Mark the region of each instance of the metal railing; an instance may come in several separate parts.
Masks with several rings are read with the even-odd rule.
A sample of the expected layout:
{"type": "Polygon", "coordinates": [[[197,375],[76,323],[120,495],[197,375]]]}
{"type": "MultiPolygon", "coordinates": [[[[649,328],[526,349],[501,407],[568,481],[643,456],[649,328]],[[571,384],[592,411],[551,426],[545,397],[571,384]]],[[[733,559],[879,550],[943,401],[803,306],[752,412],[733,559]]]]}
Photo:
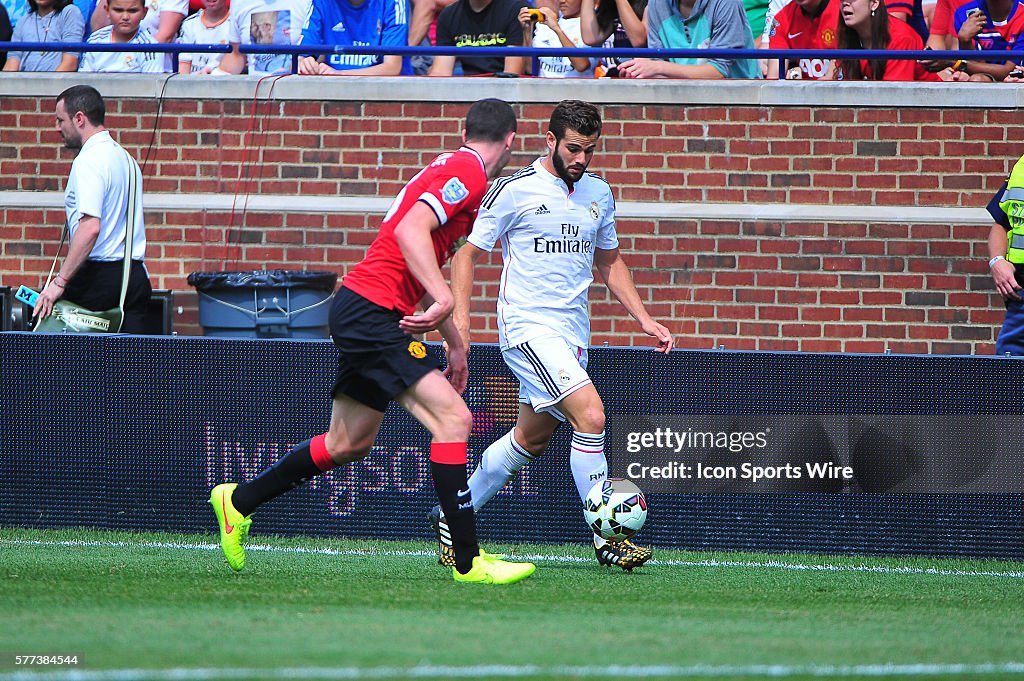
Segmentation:
{"type": "MultiPolygon", "coordinates": [[[[292,74],[297,73],[299,57],[313,55],[432,56],[491,57],[519,56],[537,59],[542,57],[635,58],[670,59],[674,58],[717,59],[775,59],[779,61],[779,79],[785,79],[784,60],[802,58],[840,60],[844,59],[931,60],[954,61],[964,59],[1002,63],[1009,61],[1024,63],[1024,50],[997,51],[833,49],[731,49],[709,48],[702,49],[660,48],[533,48],[513,46],[497,47],[441,47],[411,46],[379,47],[332,45],[265,45],[249,44],[238,47],[241,54],[286,54],[292,56],[292,74]]],[[[0,42],[0,51],[63,52],[131,52],[172,53],[173,69],[177,71],[179,53],[229,53],[230,45],[166,44],[110,44],[35,42],[0,42]]]]}

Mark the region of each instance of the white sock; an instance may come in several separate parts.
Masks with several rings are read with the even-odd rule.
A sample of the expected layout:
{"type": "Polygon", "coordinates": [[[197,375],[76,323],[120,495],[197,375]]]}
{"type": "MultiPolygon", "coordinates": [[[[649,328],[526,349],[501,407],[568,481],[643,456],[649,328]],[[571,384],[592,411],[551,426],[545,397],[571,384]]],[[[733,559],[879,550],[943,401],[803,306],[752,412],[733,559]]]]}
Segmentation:
{"type": "MultiPolygon", "coordinates": [[[[573,432],[570,453],[570,466],[582,502],[594,485],[607,477],[607,462],[604,451],[605,433],[596,434],[573,432]]],[[[595,545],[599,547],[606,543],[604,539],[595,533],[594,537],[595,545]]]]}
{"type": "Polygon", "coordinates": [[[482,507],[514,477],[518,471],[532,459],[532,455],[516,442],[513,435],[514,429],[510,431],[490,445],[483,453],[480,463],[469,479],[469,486],[475,511],[482,507]]]}

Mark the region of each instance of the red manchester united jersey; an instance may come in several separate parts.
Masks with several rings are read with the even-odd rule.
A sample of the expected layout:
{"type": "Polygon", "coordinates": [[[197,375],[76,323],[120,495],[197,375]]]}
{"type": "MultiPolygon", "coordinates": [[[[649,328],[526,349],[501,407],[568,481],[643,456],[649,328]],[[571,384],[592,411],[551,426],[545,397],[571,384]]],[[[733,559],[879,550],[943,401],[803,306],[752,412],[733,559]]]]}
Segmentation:
{"type": "MultiPolygon", "coordinates": [[[[874,78],[875,80],[894,81],[937,81],[941,80],[938,74],[927,72],[921,64],[914,60],[891,59],[886,61],[885,71],[881,78],[874,78]]],[[[886,49],[891,50],[923,50],[924,44],[917,32],[905,22],[890,15],[889,19],[891,39],[886,49]]],[[[870,60],[860,60],[862,73],[869,77],[872,72],[870,60]]]]}
{"type": "Polygon", "coordinates": [[[395,228],[416,203],[422,201],[433,210],[441,226],[430,234],[439,267],[454,254],[459,242],[469,234],[487,187],[487,177],[483,160],[478,153],[465,146],[456,152],[442,154],[416,175],[401,191],[390,206],[377,236],[369,248],[365,257],[344,277],[343,286],[382,307],[411,315],[426,291],[409,270],[394,235],[395,228]]]}
{"type": "MultiPolygon", "coordinates": [[[[825,5],[816,16],[807,15],[796,1],[790,2],[777,13],[769,33],[769,48],[774,49],[834,49],[837,45],[837,30],[840,0],[825,0],[825,5]]],[[[831,60],[800,58],[799,63],[802,79],[820,79],[827,73],[831,60]]]]}

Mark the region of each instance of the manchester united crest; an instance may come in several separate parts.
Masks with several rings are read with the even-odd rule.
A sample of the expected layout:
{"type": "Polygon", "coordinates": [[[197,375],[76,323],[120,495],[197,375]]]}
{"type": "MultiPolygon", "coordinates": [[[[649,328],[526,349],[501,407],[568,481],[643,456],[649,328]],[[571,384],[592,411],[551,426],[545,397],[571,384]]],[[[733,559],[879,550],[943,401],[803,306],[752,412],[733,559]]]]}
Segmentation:
{"type": "Polygon", "coordinates": [[[418,341],[412,341],[408,346],[408,351],[411,356],[417,359],[422,359],[426,357],[426,349],[423,343],[418,341]]]}

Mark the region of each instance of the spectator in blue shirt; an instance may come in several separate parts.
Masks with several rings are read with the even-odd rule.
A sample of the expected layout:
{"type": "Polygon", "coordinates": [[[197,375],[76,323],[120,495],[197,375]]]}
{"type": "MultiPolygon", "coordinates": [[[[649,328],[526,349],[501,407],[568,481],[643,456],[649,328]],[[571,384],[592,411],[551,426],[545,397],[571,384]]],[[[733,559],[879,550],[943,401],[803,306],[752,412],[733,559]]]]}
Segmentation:
{"type": "MultiPolygon", "coordinates": [[[[302,35],[302,45],[334,45],[358,47],[403,47],[407,46],[409,5],[407,0],[313,0],[312,13],[302,35]]],[[[299,75],[369,75],[382,76],[407,75],[413,73],[407,56],[389,55],[330,54],[304,57],[299,62],[299,75]]]]}
{"type": "MultiPolygon", "coordinates": [[[[650,0],[648,7],[648,44],[649,48],[710,49],[753,49],[753,36],[741,0],[650,0]]],[[[756,59],[731,59],[716,57],[708,58],[633,59],[619,66],[620,75],[629,78],[683,78],[692,79],[761,78],[760,68],[756,59]]]]}

